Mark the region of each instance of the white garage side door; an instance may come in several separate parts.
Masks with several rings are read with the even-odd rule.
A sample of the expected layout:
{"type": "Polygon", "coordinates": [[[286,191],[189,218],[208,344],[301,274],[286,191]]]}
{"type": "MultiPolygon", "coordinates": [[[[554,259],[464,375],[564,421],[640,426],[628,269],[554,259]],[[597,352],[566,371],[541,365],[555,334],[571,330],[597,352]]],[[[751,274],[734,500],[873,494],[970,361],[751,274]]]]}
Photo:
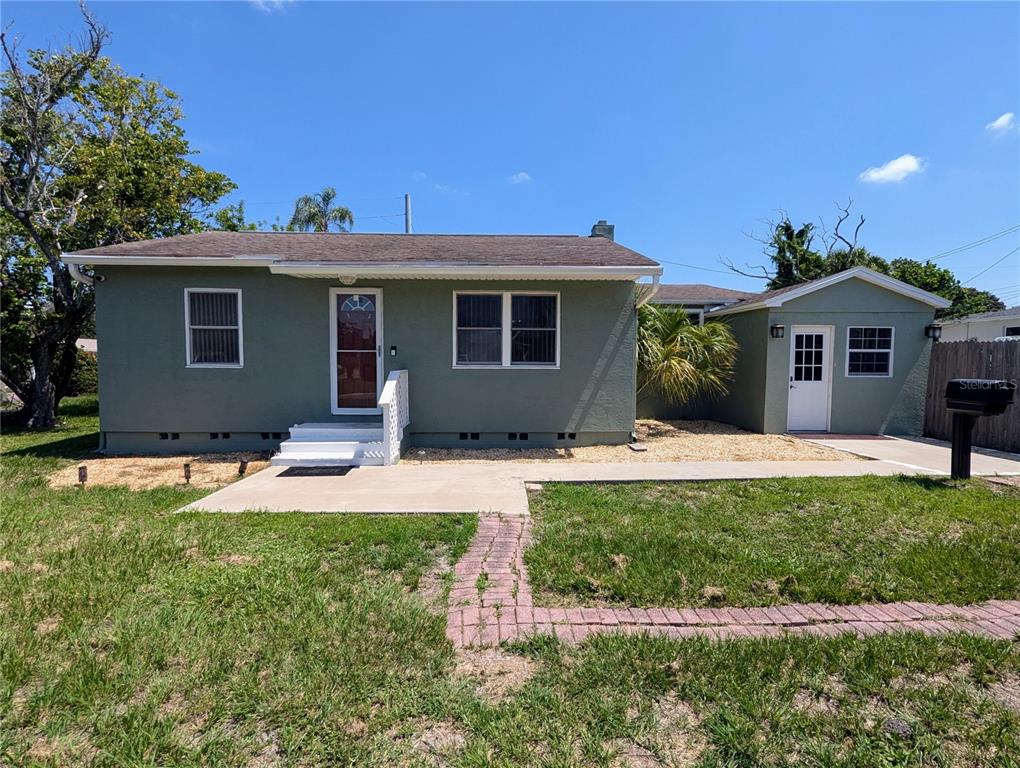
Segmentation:
{"type": "Polygon", "coordinates": [[[791,328],[791,345],[789,378],[788,431],[829,431],[830,387],[832,371],[832,328],[828,326],[795,326],[791,328]]]}

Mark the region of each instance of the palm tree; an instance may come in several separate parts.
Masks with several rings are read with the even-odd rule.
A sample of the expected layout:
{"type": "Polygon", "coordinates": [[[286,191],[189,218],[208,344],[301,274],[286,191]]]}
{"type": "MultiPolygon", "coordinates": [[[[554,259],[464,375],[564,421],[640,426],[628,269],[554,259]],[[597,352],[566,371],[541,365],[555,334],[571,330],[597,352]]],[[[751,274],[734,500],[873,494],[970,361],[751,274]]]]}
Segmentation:
{"type": "Polygon", "coordinates": [[[335,188],[326,186],[321,192],[300,197],[296,202],[295,209],[288,228],[303,231],[326,232],[330,230],[331,225],[336,225],[340,232],[348,232],[354,223],[354,216],[350,209],[341,205],[334,206],[333,203],[337,196],[335,188]]]}
{"type": "Polygon", "coordinates": [[[671,404],[680,403],[702,397],[715,399],[726,395],[739,348],[728,325],[718,322],[711,322],[701,326],[692,324],[683,309],[648,304],[639,308],[637,399],[657,394],[671,404]]]}

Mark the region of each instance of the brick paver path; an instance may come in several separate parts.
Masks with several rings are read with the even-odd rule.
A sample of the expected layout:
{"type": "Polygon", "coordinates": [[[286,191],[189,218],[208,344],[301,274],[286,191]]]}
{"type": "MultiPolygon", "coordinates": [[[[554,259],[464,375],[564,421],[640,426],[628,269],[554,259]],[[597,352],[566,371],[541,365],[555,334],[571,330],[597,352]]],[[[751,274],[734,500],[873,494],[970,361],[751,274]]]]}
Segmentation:
{"type": "Polygon", "coordinates": [[[934,634],[962,631],[1007,640],[1020,635],[1020,601],[992,600],[979,605],[962,606],[909,602],[839,606],[799,604],[772,607],[675,609],[671,608],[534,608],[522,553],[531,541],[530,516],[485,514],[480,516],[477,532],[464,557],[456,564],[448,614],[447,635],[455,646],[491,646],[503,641],[534,634],[554,634],[566,642],[579,642],[594,633],[617,632],[634,634],[644,632],[678,638],[696,636],[717,638],[778,636],[786,633],[822,636],[853,633],[861,636],[894,631],[919,631],[934,634]]]}

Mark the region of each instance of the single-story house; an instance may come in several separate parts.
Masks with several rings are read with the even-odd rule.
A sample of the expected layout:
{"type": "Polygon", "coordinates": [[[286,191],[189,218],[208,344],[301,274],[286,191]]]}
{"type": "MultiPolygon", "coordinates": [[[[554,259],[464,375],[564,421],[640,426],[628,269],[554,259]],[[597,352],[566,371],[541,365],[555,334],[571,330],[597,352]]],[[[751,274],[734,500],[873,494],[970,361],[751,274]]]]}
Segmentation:
{"type": "Polygon", "coordinates": [[[1001,338],[1020,338],[1020,306],[1015,306],[1003,310],[969,315],[953,320],[940,321],[941,333],[941,340],[946,342],[971,340],[990,341],[1001,338]]]}
{"type": "Polygon", "coordinates": [[[694,324],[703,325],[704,315],[707,311],[732,304],[756,295],[753,293],[703,284],[671,284],[661,283],[650,301],[651,303],[665,306],[682,307],[694,324]]]}
{"type": "Polygon", "coordinates": [[[764,293],[707,313],[706,320],[722,320],[730,325],[741,348],[729,395],[706,406],[708,417],[766,434],[801,431],[867,434],[921,434],[934,310],[950,306],[947,300],[864,267],[856,267],[828,277],[764,293]]]}
{"type": "Polygon", "coordinates": [[[662,268],[654,261],[613,241],[613,227],[599,222],[590,236],[533,236],[295,233],[214,231],[84,250],[63,256],[78,279],[94,280],[99,361],[101,448],[110,454],[282,449],[274,461],[284,464],[390,463],[406,446],[566,446],[629,441],[635,421],[636,305],[648,297],[647,277],[657,281],[662,268]]]}

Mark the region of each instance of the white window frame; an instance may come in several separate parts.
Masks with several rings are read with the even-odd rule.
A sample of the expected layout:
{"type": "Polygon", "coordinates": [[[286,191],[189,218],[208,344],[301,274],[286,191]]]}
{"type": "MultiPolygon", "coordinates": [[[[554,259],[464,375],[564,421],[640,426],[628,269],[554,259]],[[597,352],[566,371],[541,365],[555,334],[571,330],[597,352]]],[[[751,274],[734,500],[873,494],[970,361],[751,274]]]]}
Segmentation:
{"type": "Polygon", "coordinates": [[[1020,334],[1010,334],[1008,331],[1011,329],[1020,328],[1020,325],[1011,325],[1004,325],[1003,327],[1002,336],[1009,338],[1012,338],[1016,336],[1020,336],[1020,334]]]}
{"type": "MultiPolygon", "coordinates": [[[[242,289],[228,288],[193,287],[184,289],[184,308],[186,351],[186,368],[215,368],[240,369],[244,367],[244,349],[242,289]],[[192,361],[192,340],[191,333],[193,329],[190,320],[190,296],[194,293],[231,293],[236,294],[238,323],[236,327],[238,335],[238,363],[197,363],[192,361]]],[[[194,329],[226,329],[230,326],[195,326],[194,329]]]]}
{"type": "Polygon", "coordinates": [[[853,379],[872,378],[892,378],[894,374],[894,358],[896,327],[887,325],[876,326],[852,325],[847,327],[846,334],[846,348],[844,373],[845,377],[853,379]],[[876,351],[884,352],[888,350],[889,358],[888,374],[851,374],[849,370],[851,351],[861,352],[876,351]],[[851,350],[850,345],[850,332],[852,328],[869,329],[867,328],[882,329],[888,328],[891,332],[890,341],[890,348],[887,350],[867,350],[859,349],[851,350]]]}
{"type": "Polygon", "coordinates": [[[453,291],[452,302],[452,368],[459,370],[560,370],[561,331],[561,300],[559,291],[514,290],[510,291],[480,290],[453,291]],[[457,363],[457,298],[462,295],[496,295],[502,297],[501,338],[501,363],[495,364],[457,363]],[[556,300],[555,355],[555,364],[533,364],[511,363],[512,337],[512,296],[553,296],[556,300]]]}

